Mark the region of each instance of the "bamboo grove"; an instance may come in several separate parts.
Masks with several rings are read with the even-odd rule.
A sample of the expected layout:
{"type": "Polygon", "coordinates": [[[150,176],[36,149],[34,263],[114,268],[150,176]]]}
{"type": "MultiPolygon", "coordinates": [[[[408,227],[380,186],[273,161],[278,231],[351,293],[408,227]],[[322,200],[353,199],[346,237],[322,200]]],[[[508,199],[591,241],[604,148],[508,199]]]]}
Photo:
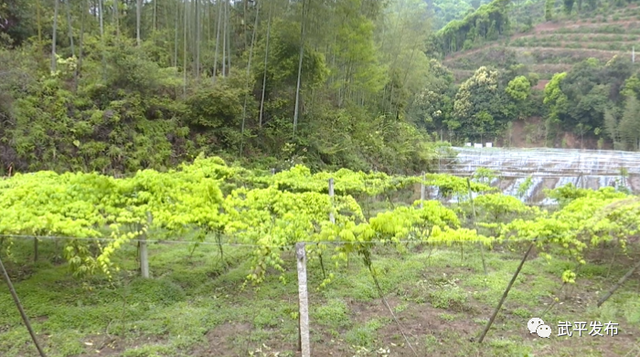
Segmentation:
{"type": "MultiPolygon", "coordinates": [[[[498,193],[479,179],[468,181],[463,178],[441,174],[428,174],[422,177],[406,176],[390,176],[380,173],[365,174],[344,169],[333,173],[323,172],[312,174],[308,168],[300,166],[274,174],[228,166],[221,158],[201,156],[191,163],[165,173],[145,169],[128,178],[115,178],[97,174],[40,172],[32,174],[18,174],[0,181],[0,230],[3,254],[10,254],[13,241],[30,235],[37,241],[38,237],[57,236],[64,242],[63,254],[75,276],[84,278],[97,274],[113,275],[119,268],[112,258],[115,252],[147,232],[154,232],[150,238],[174,240],[188,232],[198,232],[192,242],[194,246],[205,241],[219,242],[220,257],[211,259],[224,259],[224,245],[231,243],[249,245],[253,269],[247,273],[247,281],[262,282],[269,267],[284,271],[288,268],[283,259],[283,253],[292,250],[296,242],[306,242],[310,259],[319,259],[327,284],[331,279],[333,271],[355,254],[369,260],[376,245],[389,245],[404,253],[421,245],[492,249],[498,246],[523,247],[534,243],[550,258],[554,255],[569,256],[584,264],[585,251],[596,248],[606,242],[613,242],[625,252],[629,243],[638,232],[639,199],[609,187],[597,191],[564,187],[548,193],[560,203],[560,208],[554,212],[527,206],[516,198],[498,193]],[[365,212],[363,197],[382,196],[420,184],[439,189],[444,198],[458,197],[456,204],[419,200],[371,215],[365,212]],[[336,181],[334,197],[328,194],[328,177],[336,181]]],[[[562,278],[573,280],[576,274],[568,270],[562,278]]]]}
{"type": "Polygon", "coordinates": [[[46,170],[57,171],[95,171],[112,174],[132,173],[147,167],[161,171],[196,157],[201,150],[210,155],[249,160],[254,166],[273,167],[275,162],[306,160],[314,169],[347,167],[358,170],[376,169],[387,172],[419,171],[433,159],[433,140],[417,124],[411,107],[417,94],[433,76],[424,48],[431,29],[427,6],[420,0],[385,1],[371,0],[313,1],[265,0],[254,1],[206,0],[75,0],[39,1],[11,0],[0,11],[0,45],[0,60],[9,70],[0,72],[0,132],[2,151],[0,173],[46,170]]]}

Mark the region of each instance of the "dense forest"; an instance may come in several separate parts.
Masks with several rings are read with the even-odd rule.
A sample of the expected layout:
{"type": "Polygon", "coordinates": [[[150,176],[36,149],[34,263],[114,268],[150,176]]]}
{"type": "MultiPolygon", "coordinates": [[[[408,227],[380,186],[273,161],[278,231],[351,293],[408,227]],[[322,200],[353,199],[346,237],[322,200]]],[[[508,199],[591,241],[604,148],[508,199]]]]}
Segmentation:
{"type": "Polygon", "coordinates": [[[469,78],[456,82],[454,72],[441,63],[447,54],[509,39],[524,23],[532,26],[542,14],[531,12],[526,19],[516,10],[534,6],[557,20],[577,13],[594,14],[601,10],[600,4],[586,6],[537,2],[515,3],[505,0],[460,4],[416,0],[262,1],[164,0],[142,1],[98,0],[76,1],[11,0],[0,7],[0,173],[41,170],[76,170],[123,173],[145,168],[163,169],[206,152],[254,166],[284,168],[303,161],[315,169],[343,167],[401,173],[429,170],[444,131],[453,144],[482,137],[504,137],[514,121],[536,116],[545,118],[545,136],[551,146],[563,130],[613,143],[616,148],[633,150],[639,146],[640,126],[637,116],[640,83],[634,63],[625,55],[606,61],[588,59],[553,77],[543,90],[535,89],[540,77],[528,63],[520,63],[517,56],[505,56],[503,63],[480,63],[469,78]],[[454,20],[443,26],[441,21],[448,16],[454,20]]]}
{"type": "Polygon", "coordinates": [[[256,165],[279,165],[306,160],[313,166],[335,166],[393,171],[409,171],[425,168],[432,156],[433,146],[420,123],[414,101],[429,83],[438,83],[438,64],[425,56],[425,44],[432,28],[426,4],[421,1],[382,2],[375,0],[315,1],[137,1],[17,1],[6,3],[0,14],[2,29],[0,111],[2,118],[0,153],[3,172],[46,169],[94,170],[107,173],[132,171],[141,168],[164,168],[202,152],[230,157],[250,157],[256,165]]]}

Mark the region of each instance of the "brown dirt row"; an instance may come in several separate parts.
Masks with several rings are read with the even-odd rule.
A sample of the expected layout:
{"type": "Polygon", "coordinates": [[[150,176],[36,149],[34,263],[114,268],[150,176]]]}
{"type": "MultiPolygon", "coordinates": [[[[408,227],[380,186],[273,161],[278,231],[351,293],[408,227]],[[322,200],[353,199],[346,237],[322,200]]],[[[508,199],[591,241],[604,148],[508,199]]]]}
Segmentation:
{"type": "MultiPolygon", "coordinates": [[[[548,47],[507,47],[510,49],[517,52],[533,52],[531,51],[540,52],[562,52],[574,54],[580,54],[580,58],[594,57],[603,60],[607,60],[611,58],[615,55],[624,53],[627,51],[606,50],[583,48],[548,47]]],[[[451,65],[451,62],[478,52],[481,50],[487,50],[498,46],[498,44],[493,44],[495,45],[488,46],[472,51],[462,53],[458,56],[447,58],[442,63],[446,65],[451,65]]]]}
{"type": "MultiPolygon", "coordinates": [[[[569,69],[573,64],[535,64],[530,66],[529,66],[533,72],[540,73],[557,73],[565,71],[569,69]]],[[[473,75],[475,70],[462,69],[450,68],[457,80],[458,79],[465,79],[473,75]]],[[[549,80],[540,79],[538,85],[533,88],[537,88],[543,83],[541,88],[538,89],[543,89],[546,84],[549,80]]]]}
{"type": "Polygon", "coordinates": [[[562,51],[567,52],[588,52],[589,57],[595,57],[600,54],[603,55],[610,55],[609,59],[614,55],[627,52],[626,51],[608,50],[593,49],[577,48],[549,47],[513,47],[509,47],[509,48],[519,52],[522,52],[535,50],[536,52],[543,51],[552,51],[558,52],[562,51]]]}
{"type": "MultiPolygon", "coordinates": [[[[551,33],[531,34],[529,33],[524,36],[520,36],[516,38],[512,36],[511,40],[518,39],[518,40],[525,39],[546,39],[554,36],[563,37],[567,37],[578,38],[573,41],[583,41],[582,36],[586,36],[586,39],[591,40],[595,37],[600,37],[608,39],[620,36],[624,36],[626,35],[603,33],[590,33],[586,34],[574,33],[551,33]]],[[[619,42],[637,42],[637,40],[613,40],[619,42]]],[[[630,36],[634,36],[640,39],[640,35],[628,35],[630,36]]],[[[604,41],[598,41],[594,40],[593,42],[606,42],[604,41]]]]}
{"type": "MultiPolygon", "coordinates": [[[[536,25],[530,32],[515,34],[510,37],[510,41],[524,37],[529,37],[540,34],[547,34],[552,35],[554,31],[564,28],[594,28],[615,25],[622,25],[627,28],[631,24],[637,24],[640,20],[622,20],[618,21],[614,21],[605,23],[594,23],[578,21],[572,22],[547,22],[536,25]]],[[[503,46],[501,43],[492,43],[492,44],[478,48],[454,53],[446,57],[443,62],[453,61],[464,57],[469,56],[492,47],[503,46]]],[[[597,36],[602,34],[593,34],[597,36]]]]}
{"type": "Polygon", "coordinates": [[[582,20],[566,22],[546,22],[536,25],[532,31],[538,33],[546,31],[557,31],[558,29],[567,28],[573,29],[578,28],[595,28],[608,26],[615,25],[621,25],[627,27],[632,24],[636,24],[640,21],[636,19],[622,19],[622,20],[603,22],[599,22],[593,23],[586,20],[582,20]]]}
{"type": "Polygon", "coordinates": [[[543,79],[539,80],[537,84],[533,88],[533,89],[540,90],[544,90],[545,86],[548,84],[549,80],[541,80],[543,79]]]}
{"type": "MultiPolygon", "coordinates": [[[[527,48],[538,48],[542,47],[547,48],[577,49],[586,49],[601,50],[596,46],[602,46],[607,43],[628,44],[637,44],[639,41],[612,41],[608,42],[598,41],[582,41],[556,41],[557,46],[550,46],[544,45],[540,46],[536,45],[528,45],[527,48]],[[567,47],[567,46],[576,44],[577,42],[581,47],[577,48],[567,47]]],[[[602,50],[605,51],[626,52],[622,50],[602,50]]],[[[509,48],[517,46],[510,45],[509,48]]]]}

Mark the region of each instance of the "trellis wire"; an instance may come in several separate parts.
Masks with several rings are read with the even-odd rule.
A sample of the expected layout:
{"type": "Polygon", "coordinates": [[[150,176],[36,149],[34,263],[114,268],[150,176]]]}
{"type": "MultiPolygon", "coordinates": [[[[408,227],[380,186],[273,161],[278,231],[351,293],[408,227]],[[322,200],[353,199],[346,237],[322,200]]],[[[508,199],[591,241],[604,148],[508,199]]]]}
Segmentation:
{"type": "MultiPolygon", "coordinates": [[[[244,243],[220,242],[207,241],[165,240],[135,239],[130,239],[126,242],[141,242],[161,244],[193,244],[218,246],[221,244],[225,246],[240,247],[269,247],[274,248],[283,247],[283,245],[268,245],[244,243]]],[[[434,241],[424,240],[364,241],[355,241],[332,240],[328,241],[299,241],[294,243],[303,243],[311,245],[316,244],[332,244],[336,245],[353,244],[381,245],[396,244],[434,244],[434,241]]],[[[105,242],[110,242],[115,241],[118,239],[99,237],[80,237],[58,236],[11,235],[0,235],[1,238],[35,239],[64,240],[96,241],[105,242]]],[[[531,242],[533,239],[503,239],[495,238],[495,243],[512,243],[531,242]]],[[[477,241],[461,240],[457,240],[438,241],[438,245],[447,245],[447,243],[473,243],[477,241]]]]}

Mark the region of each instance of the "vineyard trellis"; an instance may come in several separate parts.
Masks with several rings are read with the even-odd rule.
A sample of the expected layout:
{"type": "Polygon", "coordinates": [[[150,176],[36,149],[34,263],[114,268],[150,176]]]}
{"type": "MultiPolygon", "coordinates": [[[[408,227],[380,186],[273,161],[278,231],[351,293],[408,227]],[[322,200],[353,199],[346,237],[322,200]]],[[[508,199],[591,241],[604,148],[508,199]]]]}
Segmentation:
{"type": "MultiPolygon", "coordinates": [[[[609,187],[596,191],[566,187],[548,193],[562,205],[558,211],[550,212],[526,205],[514,197],[501,194],[477,177],[472,180],[445,174],[426,174],[418,176],[390,176],[383,173],[362,173],[343,169],[332,173],[322,172],[314,174],[306,167],[300,165],[278,173],[258,172],[230,166],[218,158],[199,157],[194,162],[165,173],[148,170],[140,171],[133,177],[115,179],[97,174],[40,172],[32,174],[18,174],[0,182],[0,246],[5,254],[9,253],[13,239],[65,239],[64,255],[73,274],[80,278],[102,273],[111,278],[119,268],[112,260],[113,254],[127,244],[138,241],[142,247],[157,241],[147,236],[152,232],[164,241],[178,243],[170,238],[194,230],[199,232],[194,241],[180,242],[194,245],[215,244],[223,258],[224,246],[235,244],[252,247],[252,267],[245,280],[257,285],[263,281],[268,267],[284,272],[286,268],[280,253],[293,249],[298,243],[305,243],[307,259],[318,259],[323,271],[322,288],[331,282],[332,274],[325,274],[325,269],[337,269],[353,255],[361,257],[369,268],[375,282],[378,274],[372,265],[372,247],[376,245],[392,246],[401,252],[418,245],[465,247],[471,245],[491,248],[499,243],[533,245],[549,258],[551,253],[567,255],[584,264],[584,250],[614,240],[625,250],[630,236],[638,234],[640,201],[633,196],[609,187]],[[393,191],[420,183],[421,198],[409,206],[401,205],[368,217],[355,197],[385,195],[393,191]],[[452,208],[438,201],[424,200],[428,186],[435,186],[443,196],[459,196],[458,205],[452,208]],[[501,222],[497,218],[509,215],[517,217],[501,222]],[[472,229],[465,226],[468,217],[472,217],[472,229]],[[327,257],[334,262],[333,267],[323,263],[327,257]]],[[[564,272],[565,281],[573,280],[571,272],[564,272]]]]}

